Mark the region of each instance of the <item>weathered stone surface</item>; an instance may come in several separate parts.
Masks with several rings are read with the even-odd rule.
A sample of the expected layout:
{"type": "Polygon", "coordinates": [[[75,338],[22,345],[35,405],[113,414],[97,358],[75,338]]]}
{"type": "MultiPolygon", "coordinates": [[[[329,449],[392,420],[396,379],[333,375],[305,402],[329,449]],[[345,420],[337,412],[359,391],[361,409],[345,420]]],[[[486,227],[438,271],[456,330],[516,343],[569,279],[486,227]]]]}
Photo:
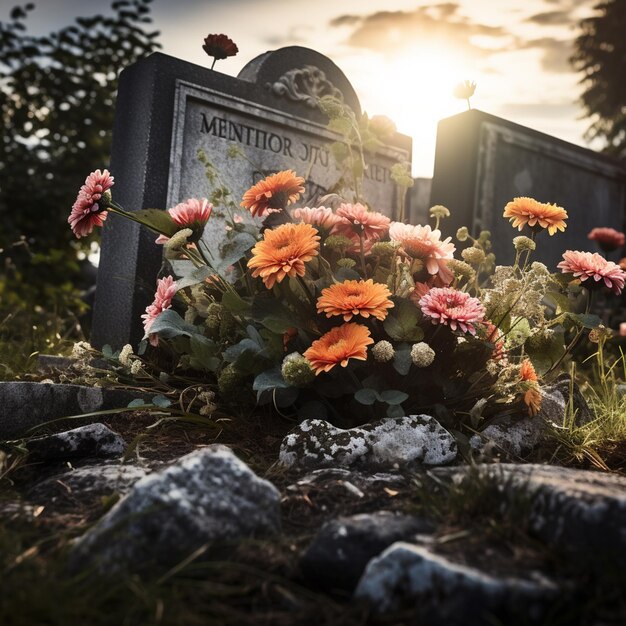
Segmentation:
{"type": "MultiPolygon", "coordinates": [[[[542,400],[541,409],[535,417],[516,417],[508,416],[501,419],[496,423],[488,426],[478,434],[471,437],[470,442],[472,448],[488,457],[492,452],[506,455],[512,460],[516,460],[525,456],[546,440],[552,426],[563,426],[570,399],[570,379],[566,376],[553,385],[548,386],[542,390],[542,400]]],[[[575,414],[574,418],[577,425],[583,425],[596,418],[575,382],[572,387],[572,406],[575,414]]]]}
{"type": "Polygon", "coordinates": [[[32,487],[28,495],[30,500],[36,502],[51,502],[61,499],[76,498],[80,499],[127,493],[137,481],[146,476],[146,470],[133,465],[107,464],[99,464],[81,467],[47,478],[32,487]]]}
{"type": "MultiPolygon", "coordinates": [[[[610,563],[623,569],[626,562],[626,478],[618,475],[544,465],[497,464],[473,466],[481,475],[495,477],[503,482],[503,504],[518,498],[520,493],[527,494],[529,523],[533,532],[545,542],[575,555],[579,559],[601,568],[610,563]]],[[[432,471],[438,476],[461,480],[469,469],[465,468],[437,468],[432,471]]]]}
{"type": "Polygon", "coordinates": [[[300,487],[310,485],[326,485],[330,482],[338,482],[349,483],[361,490],[365,490],[374,485],[380,484],[385,485],[398,485],[406,483],[406,478],[400,474],[394,473],[378,472],[374,473],[370,472],[362,472],[340,468],[322,468],[309,472],[292,485],[288,486],[287,490],[297,489],[300,487]]]}
{"type": "Polygon", "coordinates": [[[278,532],[280,528],[279,506],[280,494],[271,483],[259,478],[227,448],[220,446],[211,446],[184,456],[167,469],[152,474],[137,482],[131,492],[108,512],[97,525],[77,542],[70,556],[70,566],[73,570],[94,568],[101,572],[110,573],[122,570],[141,570],[153,564],[165,567],[172,566],[203,546],[212,542],[228,539],[236,539],[278,532]]]}
{"type": "Polygon", "coordinates": [[[19,382],[0,382],[0,440],[21,437],[29,430],[55,419],[114,408],[123,408],[138,395],[121,389],[107,389],[66,384],[19,382]]]}
{"type": "Polygon", "coordinates": [[[385,468],[410,464],[440,465],[453,461],[458,453],[455,439],[432,417],[425,415],[415,415],[399,418],[388,418],[347,430],[342,430],[323,420],[305,420],[282,441],[279,462],[288,467],[296,466],[313,468],[328,467],[352,467],[363,466],[385,468]]]}
{"type": "Polygon", "coordinates": [[[537,573],[526,579],[491,576],[473,568],[453,563],[423,547],[398,541],[369,563],[355,591],[355,597],[368,600],[374,610],[381,613],[403,608],[414,608],[424,624],[469,626],[490,623],[490,619],[506,620],[515,617],[517,623],[539,623],[546,604],[558,591],[558,586],[537,573]]]}
{"type": "Polygon", "coordinates": [[[329,591],[336,590],[353,591],[368,562],[393,543],[403,540],[412,540],[417,534],[430,533],[434,530],[433,524],[421,518],[385,511],[380,511],[375,513],[341,517],[327,522],[318,533],[303,556],[300,565],[303,573],[307,579],[317,587],[329,591]]]}
{"type": "Polygon", "coordinates": [[[28,440],[25,444],[27,450],[38,459],[45,460],[58,460],[91,457],[116,457],[122,455],[127,445],[122,437],[101,423],[94,423],[63,432],[55,434],[28,440]]]}

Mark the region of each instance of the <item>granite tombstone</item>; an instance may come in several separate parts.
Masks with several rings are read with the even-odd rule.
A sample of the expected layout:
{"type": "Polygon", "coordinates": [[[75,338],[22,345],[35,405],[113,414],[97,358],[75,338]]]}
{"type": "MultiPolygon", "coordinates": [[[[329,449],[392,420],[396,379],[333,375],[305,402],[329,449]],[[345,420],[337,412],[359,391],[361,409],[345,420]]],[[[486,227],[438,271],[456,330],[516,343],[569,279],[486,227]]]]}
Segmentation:
{"type": "MultiPolygon", "coordinates": [[[[218,170],[222,181],[234,198],[238,202],[245,190],[268,174],[285,169],[293,169],[308,180],[302,204],[312,206],[335,185],[341,176],[327,147],[337,138],[325,128],[328,120],[319,108],[318,99],[329,94],[349,105],[358,116],[361,112],[358,97],[345,75],[330,59],[312,50],[300,47],[289,47],[261,55],[247,64],[236,78],[157,53],[125,69],[120,76],[110,169],[116,178],[114,199],[127,209],[168,208],[188,198],[208,196],[205,168],[199,158],[199,150],[218,170]],[[233,158],[233,149],[244,154],[245,158],[233,158]]],[[[104,226],[91,341],[96,348],[108,343],[116,349],[127,343],[136,344],[143,335],[140,316],[152,299],[162,251],[150,231],[112,214],[104,226]]],[[[398,162],[411,162],[411,138],[396,133],[391,140],[366,158],[367,167],[362,192],[374,208],[391,215],[396,204],[397,187],[390,178],[391,167],[398,162]]]]}
{"type": "Polygon", "coordinates": [[[451,218],[444,220],[442,227],[446,234],[454,235],[459,227],[466,225],[475,236],[482,228],[491,231],[493,248],[498,265],[512,262],[515,254],[511,240],[518,233],[502,215],[505,204],[517,196],[530,196],[542,202],[555,203],[565,208],[569,215],[566,231],[550,238],[546,233],[539,235],[535,257],[553,270],[566,249],[597,251],[596,244],[586,238],[592,227],[605,226],[623,230],[626,204],[626,171],[623,164],[609,157],[477,110],[471,110],[439,122],[430,205],[441,204],[451,209],[451,218]]]}

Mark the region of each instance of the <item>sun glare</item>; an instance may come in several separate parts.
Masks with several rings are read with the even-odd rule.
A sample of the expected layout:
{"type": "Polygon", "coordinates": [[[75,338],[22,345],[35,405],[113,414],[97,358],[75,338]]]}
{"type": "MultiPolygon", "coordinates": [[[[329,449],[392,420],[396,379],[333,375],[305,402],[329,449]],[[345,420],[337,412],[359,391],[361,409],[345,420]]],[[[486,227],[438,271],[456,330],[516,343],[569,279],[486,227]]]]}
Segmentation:
{"type": "Polygon", "coordinates": [[[382,111],[396,123],[399,131],[412,137],[414,144],[414,173],[419,176],[431,176],[432,163],[434,155],[437,123],[440,119],[464,111],[467,107],[465,102],[454,97],[453,92],[455,85],[464,80],[476,80],[469,70],[469,65],[460,55],[456,56],[447,51],[431,46],[423,46],[404,53],[400,56],[382,60],[370,74],[371,91],[377,94],[376,110],[382,111]]]}

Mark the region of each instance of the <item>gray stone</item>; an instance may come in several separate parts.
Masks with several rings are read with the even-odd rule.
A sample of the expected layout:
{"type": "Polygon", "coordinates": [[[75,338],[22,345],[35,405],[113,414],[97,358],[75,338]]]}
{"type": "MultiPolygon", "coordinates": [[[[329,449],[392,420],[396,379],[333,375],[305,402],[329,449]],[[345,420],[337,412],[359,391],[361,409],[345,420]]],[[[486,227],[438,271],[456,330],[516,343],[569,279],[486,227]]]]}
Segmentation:
{"type": "MultiPolygon", "coordinates": [[[[120,76],[110,169],[116,177],[113,198],[128,210],[159,206],[165,209],[185,199],[207,195],[206,174],[196,152],[202,148],[238,202],[244,191],[269,173],[290,168],[309,178],[302,206],[313,206],[338,180],[341,174],[336,170],[327,146],[336,138],[325,129],[328,120],[318,108],[317,99],[329,94],[340,98],[358,114],[361,106],[349,80],[330,59],[312,50],[293,46],[260,55],[247,64],[236,78],[157,53],[126,68],[120,76]],[[250,159],[228,158],[228,150],[234,144],[250,159]]],[[[108,343],[116,350],[126,343],[136,344],[143,334],[140,316],[153,297],[155,281],[161,262],[162,248],[154,244],[154,233],[112,214],[104,225],[91,342],[96,348],[108,343]]],[[[390,169],[397,161],[411,161],[411,138],[397,134],[384,146],[365,157],[368,162],[363,188],[366,196],[379,211],[395,208],[397,188],[390,178],[390,169]]]]}
{"type": "Polygon", "coordinates": [[[547,605],[556,595],[558,588],[555,584],[537,573],[525,579],[501,576],[495,577],[473,568],[457,564],[433,553],[424,547],[399,542],[394,544],[369,563],[355,591],[355,597],[369,601],[376,612],[383,613],[402,608],[414,608],[424,624],[469,626],[486,624],[495,618],[502,620],[515,619],[515,623],[538,623],[547,605]]]}
{"type": "Polygon", "coordinates": [[[368,562],[393,543],[398,541],[414,539],[415,535],[434,532],[433,524],[421,518],[384,511],[370,513],[338,518],[324,524],[306,551],[300,563],[302,571],[308,581],[317,587],[328,591],[339,590],[352,592],[368,562]]]}
{"type": "Polygon", "coordinates": [[[146,470],[133,465],[109,464],[96,464],[73,469],[47,478],[34,485],[28,493],[29,500],[37,502],[53,502],[60,499],[71,499],[94,498],[116,494],[126,494],[137,481],[146,476],[146,470]]]}
{"type": "Polygon", "coordinates": [[[74,570],[94,568],[104,574],[127,570],[144,570],[152,565],[171,567],[211,542],[244,538],[275,533],[280,530],[279,493],[271,483],[259,478],[226,447],[212,446],[188,454],[166,469],[152,474],[137,482],[129,494],[115,505],[92,530],[88,531],[75,545],[70,556],[70,568],[74,570]]]}
{"type": "MultiPolygon", "coordinates": [[[[562,427],[565,421],[570,401],[570,385],[569,376],[542,389],[542,400],[540,412],[534,417],[521,417],[507,416],[488,426],[479,433],[470,438],[470,444],[474,450],[488,457],[493,453],[503,453],[512,460],[518,460],[534,450],[539,445],[548,439],[553,427],[562,427]]],[[[575,424],[580,426],[594,420],[595,416],[577,385],[574,381],[572,388],[572,404],[575,424]]]]}
{"type": "Polygon", "coordinates": [[[449,433],[432,417],[425,415],[414,415],[400,418],[388,418],[346,430],[340,429],[323,420],[305,420],[285,437],[281,445],[279,460],[282,465],[289,467],[298,466],[308,468],[365,466],[375,468],[388,468],[410,464],[439,465],[452,462],[457,456],[457,447],[453,436],[449,433]]]}
{"type": "MultiPolygon", "coordinates": [[[[23,436],[36,427],[60,418],[127,406],[138,395],[122,389],[108,389],[67,384],[20,382],[0,382],[0,441],[23,436]]],[[[76,422],[69,421],[60,423],[63,425],[72,425],[76,422]]]]}
{"type": "MultiPolygon", "coordinates": [[[[511,241],[516,232],[502,216],[504,206],[515,197],[530,196],[542,202],[555,203],[567,209],[569,217],[567,230],[554,237],[539,233],[533,259],[541,261],[554,271],[565,250],[594,250],[594,245],[586,237],[592,227],[605,226],[622,230],[626,181],[624,164],[606,155],[589,150],[477,110],[472,110],[439,121],[430,205],[443,204],[451,210],[451,217],[442,222],[443,235],[453,235],[460,226],[467,226],[474,235],[482,229],[491,230],[493,249],[499,264],[513,263],[515,251],[511,241]]],[[[613,254],[613,261],[624,255],[619,250],[613,254]]]]}
{"type": "Polygon", "coordinates": [[[293,489],[295,490],[303,486],[316,485],[325,485],[331,482],[348,482],[354,485],[359,489],[366,490],[375,485],[401,485],[406,484],[406,477],[396,473],[374,472],[362,472],[340,468],[331,468],[323,468],[311,471],[301,478],[294,484],[287,487],[288,490],[293,489]]]}
{"type": "MultiPolygon", "coordinates": [[[[502,484],[503,506],[520,501],[520,495],[528,500],[528,519],[531,530],[546,543],[576,556],[578,561],[600,568],[610,565],[619,567],[625,574],[626,552],[626,477],[618,475],[546,465],[501,464],[495,465],[484,464],[473,467],[481,476],[497,478],[502,484]]],[[[448,477],[458,481],[462,480],[469,470],[465,468],[436,468],[432,471],[439,477],[448,477]]]]}
{"type": "Polygon", "coordinates": [[[25,444],[26,449],[35,457],[42,460],[59,460],[89,457],[114,457],[121,456],[126,448],[126,444],[122,437],[101,423],[94,423],[63,432],[33,439],[29,439],[25,444]]]}

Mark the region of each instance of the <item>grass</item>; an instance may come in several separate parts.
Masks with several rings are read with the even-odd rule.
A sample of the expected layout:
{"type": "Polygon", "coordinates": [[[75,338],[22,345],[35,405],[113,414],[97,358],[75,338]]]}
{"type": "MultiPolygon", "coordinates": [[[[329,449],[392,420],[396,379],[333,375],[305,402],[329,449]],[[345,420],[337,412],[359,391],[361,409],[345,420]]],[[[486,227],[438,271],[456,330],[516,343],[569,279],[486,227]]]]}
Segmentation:
{"type": "MultiPolygon", "coordinates": [[[[581,386],[581,390],[596,418],[586,423],[579,423],[577,411],[573,401],[573,382],[570,382],[570,392],[563,424],[552,429],[552,434],[556,444],[555,457],[564,465],[589,465],[605,471],[626,471],[626,395],[620,388],[620,381],[626,380],[626,357],[620,348],[620,357],[609,362],[601,345],[598,350],[586,360],[596,359],[586,381],[581,386]]],[[[572,363],[570,371],[570,381],[576,380],[576,366],[572,363]]]]}

